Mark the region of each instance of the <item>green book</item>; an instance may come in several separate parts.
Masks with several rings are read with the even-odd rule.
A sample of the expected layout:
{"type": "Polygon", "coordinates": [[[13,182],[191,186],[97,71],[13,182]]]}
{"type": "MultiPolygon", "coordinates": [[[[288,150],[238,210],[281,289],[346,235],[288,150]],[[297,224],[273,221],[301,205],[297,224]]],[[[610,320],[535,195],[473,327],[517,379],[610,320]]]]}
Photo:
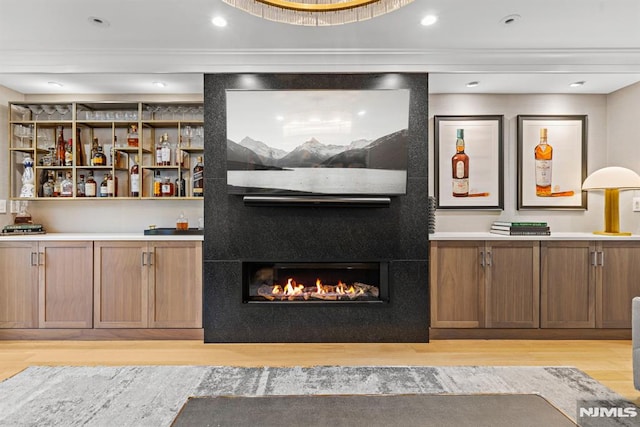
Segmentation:
{"type": "Polygon", "coordinates": [[[25,230],[42,229],[44,225],[40,224],[30,224],[26,223],[24,224],[12,224],[4,226],[5,231],[6,230],[25,230]]]}

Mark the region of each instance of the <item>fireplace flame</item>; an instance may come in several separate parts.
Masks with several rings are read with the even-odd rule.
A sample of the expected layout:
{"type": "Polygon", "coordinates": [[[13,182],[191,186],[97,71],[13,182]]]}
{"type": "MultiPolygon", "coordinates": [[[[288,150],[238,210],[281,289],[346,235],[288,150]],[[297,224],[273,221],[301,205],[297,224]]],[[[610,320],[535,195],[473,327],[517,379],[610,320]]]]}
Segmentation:
{"type": "Polygon", "coordinates": [[[292,278],[288,278],[286,285],[274,284],[273,286],[263,285],[258,289],[258,294],[263,297],[269,300],[307,300],[311,299],[328,300],[353,300],[362,297],[378,298],[379,294],[379,289],[375,286],[357,282],[348,286],[340,280],[337,285],[326,285],[322,283],[321,279],[316,279],[315,287],[305,287],[303,283],[298,283],[292,278]]]}

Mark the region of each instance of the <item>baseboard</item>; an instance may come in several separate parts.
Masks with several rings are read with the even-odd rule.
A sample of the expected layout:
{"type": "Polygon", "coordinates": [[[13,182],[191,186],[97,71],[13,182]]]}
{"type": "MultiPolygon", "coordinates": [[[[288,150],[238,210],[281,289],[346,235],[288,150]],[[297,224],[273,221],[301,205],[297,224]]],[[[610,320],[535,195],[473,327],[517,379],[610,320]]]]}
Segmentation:
{"type": "Polygon", "coordinates": [[[0,329],[0,340],[195,340],[204,341],[204,329],[200,328],[196,329],[161,329],[157,328],[133,329],[104,329],[0,329]]]}
{"type": "Polygon", "coordinates": [[[509,328],[488,328],[484,329],[480,328],[430,328],[430,332],[429,336],[431,340],[440,339],[516,339],[531,340],[538,339],[551,340],[555,339],[562,340],[596,340],[600,339],[607,340],[627,340],[631,339],[631,329],[553,329],[549,328],[543,329],[509,328]]]}

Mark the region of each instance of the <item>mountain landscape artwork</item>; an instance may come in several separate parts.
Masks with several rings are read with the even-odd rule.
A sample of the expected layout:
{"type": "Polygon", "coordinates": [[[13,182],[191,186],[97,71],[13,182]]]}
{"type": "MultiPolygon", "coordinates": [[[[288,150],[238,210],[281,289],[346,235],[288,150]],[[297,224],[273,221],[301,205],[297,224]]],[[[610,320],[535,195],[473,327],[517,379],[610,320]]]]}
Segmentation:
{"type": "Polygon", "coordinates": [[[313,195],[398,195],[406,193],[408,150],[409,90],[321,90],[231,91],[227,92],[227,178],[228,190],[230,194],[313,195]]]}

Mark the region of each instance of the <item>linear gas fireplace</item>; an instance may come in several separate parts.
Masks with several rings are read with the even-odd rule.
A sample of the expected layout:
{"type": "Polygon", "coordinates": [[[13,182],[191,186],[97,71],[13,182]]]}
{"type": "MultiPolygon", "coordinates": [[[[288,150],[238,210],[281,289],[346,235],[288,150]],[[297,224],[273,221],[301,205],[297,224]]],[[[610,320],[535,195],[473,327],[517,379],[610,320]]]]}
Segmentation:
{"type": "Polygon", "coordinates": [[[243,303],[379,303],[388,302],[389,297],[388,284],[388,262],[243,262],[243,303]]]}

